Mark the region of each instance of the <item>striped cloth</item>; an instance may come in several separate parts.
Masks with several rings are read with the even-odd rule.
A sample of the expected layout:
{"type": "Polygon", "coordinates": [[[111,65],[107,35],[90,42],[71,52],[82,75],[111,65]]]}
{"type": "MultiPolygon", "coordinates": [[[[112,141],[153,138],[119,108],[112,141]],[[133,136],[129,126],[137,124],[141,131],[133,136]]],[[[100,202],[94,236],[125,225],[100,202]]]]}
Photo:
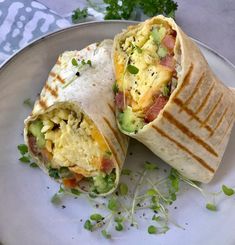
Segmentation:
{"type": "Polygon", "coordinates": [[[66,27],[71,25],[70,21],[60,16],[53,11],[49,9],[45,6],[38,2],[29,0],[19,0],[15,1],[9,0],[0,0],[0,64],[19,49],[25,46],[30,42],[36,38],[49,32],[62,28],[66,27]]]}

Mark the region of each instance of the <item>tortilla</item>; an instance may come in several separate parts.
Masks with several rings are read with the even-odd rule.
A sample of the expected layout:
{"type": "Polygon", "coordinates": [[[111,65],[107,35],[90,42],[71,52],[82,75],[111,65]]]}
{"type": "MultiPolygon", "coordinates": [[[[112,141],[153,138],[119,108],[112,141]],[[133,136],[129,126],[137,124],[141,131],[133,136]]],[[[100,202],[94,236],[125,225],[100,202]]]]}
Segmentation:
{"type": "Polygon", "coordinates": [[[126,155],[128,144],[128,138],[119,132],[115,118],[115,112],[114,97],[112,91],[112,87],[115,78],[112,70],[111,51],[113,43],[110,39],[102,42],[92,44],[80,51],[68,51],[60,55],[51,71],[39,98],[35,104],[32,113],[25,121],[24,137],[29,149],[31,155],[42,169],[53,178],[63,184],[65,188],[73,192],[76,190],[97,195],[106,195],[114,191],[118,184],[121,170],[126,155]]]}

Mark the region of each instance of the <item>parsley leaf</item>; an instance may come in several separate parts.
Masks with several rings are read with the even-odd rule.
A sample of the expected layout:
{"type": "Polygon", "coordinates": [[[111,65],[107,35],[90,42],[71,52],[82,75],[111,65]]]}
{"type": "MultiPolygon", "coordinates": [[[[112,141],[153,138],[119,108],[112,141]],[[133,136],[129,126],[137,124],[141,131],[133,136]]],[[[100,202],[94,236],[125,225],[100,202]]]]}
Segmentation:
{"type": "Polygon", "coordinates": [[[112,87],[112,89],[115,95],[117,94],[119,90],[117,82],[115,80],[115,82],[112,87]]]}
{"type": "Polygon", "coordinates": [[[77,9],[73,11],[72,18],[72,22],[75,24],[79,22],[80,20],[85,19],[88,15],[88,10],[89,9],[85,8],[81,10],[80,8],[77,8],[77,9]]]}
{"type": "Polygon", "coordinates": [[[138,0],[133,1],[127,0],[119,0],[121,1],[113,0],[104,0],[104,3],[107,4],[105,15],[105,19],[128,19],[132,17],[134,12],[136,11],[134,10],[139,8],[139,9],[143,11],[147,16],[152,17],[159,14],[162,14],[166,16],[174,18],[175,16],[175,10],[176,12],[178,6],[177,3],[172,0],[144,0],[146,1],[138,0]]]}
{"type": "Polygon", "coordinates": [[[30,163],[30,161],[29,157],[25,156],[23,156],[20,158],[18,159],[23,163],[30,163]]]}
{"type": "Polygon", "coordinates": [[[108,209],[110,209],[112,211],[116,211],[118,208],[117,200],[114,198],[112,196],[108,203],[108,209]]]}
{"type": "Polygon", "coordinates": [[[20,151],[21,155],[23,155],[27,153],[28,153],[28,149],[27,145],[23,144],[21,144],[17,146],[18,150],[20,151]]]}

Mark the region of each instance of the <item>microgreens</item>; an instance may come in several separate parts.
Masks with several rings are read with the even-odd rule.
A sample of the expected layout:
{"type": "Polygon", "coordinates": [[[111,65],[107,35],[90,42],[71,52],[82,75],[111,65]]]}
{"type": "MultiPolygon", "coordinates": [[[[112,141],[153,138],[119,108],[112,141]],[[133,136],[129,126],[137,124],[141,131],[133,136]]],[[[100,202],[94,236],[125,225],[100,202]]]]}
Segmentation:
{"type": "Polygon", "coordinates": [[[222,191],[223,191],[225,195],[230,196],[234,194],[234,190],[232,188],[228,187],[225,185],[222,186],[222,191]]]}
{"type": "Polygon", "coordinates": [[[156,234],[157,232],[157,227],[156,227],[152,225],[148,227],[148,233],[151,234],[156,234]]]}
{"type": "Polygon", "coordinates": [[[128,186],[124,183],[120,183],[119,186],[119,192],[121,196],[124,196],[128,194],[128,186]]]}
{"type": "Polygon", "coordinates": [[[206,206],[207,209],[211,211],[217,211],[217,209],[216,205],[215,205],[211,203],[207,203],[206,206]]]}
{"type": "Polygon", "coordinates": [[[80,20],[85,19],[88,15],[88,9],[86,8],[82,9],[78,8],[77,9],[73,11],[72,18],[72,22],[75,24],[79,22],[80,20]]]}
{"type": "Polygon", "coordinates": [[[97,213],[96,214],[92,214],[90,217],[90,220],[94,221],[98,221],[97,222],[102,220],[103,218],[103,216],[97,213]]]}

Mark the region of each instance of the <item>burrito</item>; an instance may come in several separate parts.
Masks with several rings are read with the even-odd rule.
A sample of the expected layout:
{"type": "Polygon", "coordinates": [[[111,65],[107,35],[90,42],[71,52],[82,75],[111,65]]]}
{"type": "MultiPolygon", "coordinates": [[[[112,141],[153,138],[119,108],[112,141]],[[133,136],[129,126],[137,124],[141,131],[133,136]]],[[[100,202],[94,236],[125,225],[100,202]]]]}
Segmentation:
{"type": "Polygon", "coordinates": [[[177,170],[183,175],[192,180],[208,183],[214,175],[220,163],[228,141],[234,122],[234,95],[213,73],[199,49],[195,44],[177,25],[173,19],[157,16],[144,22],[128,28],[114,38],[113,60],[116,78],[115,92],[116,114],[119,128],[123,133],[132,137],[143,143],[154,153],[177,170]]]}
{"type": "Polygon", "coordinates": [[[112,85],[115,79],[112,67],[111,51],[113,44],[113,40],[104,40],[103,42],[91,44],[81,51],[67,51],[60,55],[56,63],[52,69],[39,97],[34,106],[32,113],[25,121],[24,135],[25,141],[29,148],[29,152],[41,168],[50,176],[61,183],[66,188],[73,191],[76,190],[97,195],[106,195],[112,192],[118,184],[121,169],[125,158],[128,145],[128,138],[120,133],[117,126],[115,116],[114,98],[112,90],[112,85]]]}

